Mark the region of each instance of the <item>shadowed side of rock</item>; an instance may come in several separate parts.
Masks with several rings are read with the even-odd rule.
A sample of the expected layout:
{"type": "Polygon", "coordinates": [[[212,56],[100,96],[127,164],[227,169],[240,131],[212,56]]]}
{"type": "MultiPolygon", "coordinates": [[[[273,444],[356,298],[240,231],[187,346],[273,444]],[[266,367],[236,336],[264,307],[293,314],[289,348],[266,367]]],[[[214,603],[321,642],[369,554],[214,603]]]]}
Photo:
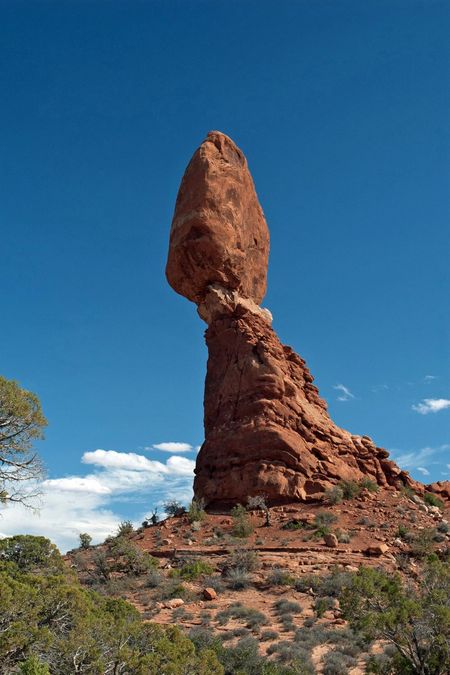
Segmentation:
{"type": "Polygon", "coordinates": [[[249,496],[265,495],[270,504],[319,499],[326,489],[342,480],[360,480],[367,477],[383,487],[414,483],[409,476],[388,459],[387,451],[376,446],[370,438],[354,436],[333,424],[305,363],[290,347],[283,346],[270,325],[270,319],[260,310],[252,311],[239,304],[231,313],[224,313],[213,318],[206,332],[206,341],[209,353],[204,402],[205,441],[198,455],[194,488],[195,494],[204,499],[209,506],[223,508],[246,502],[249,496]]]}

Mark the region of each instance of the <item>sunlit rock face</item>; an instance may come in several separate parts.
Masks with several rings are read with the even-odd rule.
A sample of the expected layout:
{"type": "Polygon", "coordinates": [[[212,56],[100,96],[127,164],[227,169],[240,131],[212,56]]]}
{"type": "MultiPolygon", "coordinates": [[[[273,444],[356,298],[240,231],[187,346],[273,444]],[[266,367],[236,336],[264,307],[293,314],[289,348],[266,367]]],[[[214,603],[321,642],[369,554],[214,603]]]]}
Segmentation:
{"type": "Polygon", "coordinates": [[[259,306],[265,294],[269,248],[269,232],[244,155],[229,137],[216,131],[210,133],[194,154],[182,179],[172,224],[166,275],[173,289],[197,304],[199,314],[208,325],[205,336],[209,354],[205,387],[204,408],[205,439],[197,458],[194,487],[196,496],[204,499],[210,508],[220,508],[246,502],[249,496],[264,495],[271,504],[317,499],[330,487],[342,480],[360,480],[367,477],[381,486],[417,485],[389,459],[387,451],[376,446],[369,437],[352,435],[332,422],[304,360],[289,347],[282,345],[271,325],[271,313],[259,306]]]}

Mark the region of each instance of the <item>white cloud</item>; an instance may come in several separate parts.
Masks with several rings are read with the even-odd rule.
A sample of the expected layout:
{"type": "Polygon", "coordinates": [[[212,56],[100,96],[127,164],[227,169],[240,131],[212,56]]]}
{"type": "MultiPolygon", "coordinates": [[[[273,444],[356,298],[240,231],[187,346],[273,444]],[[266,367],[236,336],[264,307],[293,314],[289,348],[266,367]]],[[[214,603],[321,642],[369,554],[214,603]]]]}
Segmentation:
{"type": "Polygon", "coordinates": [[[424,380],[427,382],[431,382],[439,378],[438,377],[438,376],[433,375],[429,374],[431,375],[425,375],[424,380]]]}
{"type": "Polygon", "coordinates": [[[143,448],[146,450],[156,449],[161,451],[173,453],[184,452],[188,452],[192,451],[193,447],[191,444],[182,442],[164,442],[152,445],[151,448],[143,448]]]}
{"type": "Polygon", "coordinates": [[[333,388],[341,393],[337,398],[338,401],[347,401],[351,399],[355,398],[354,394],[345,386],[342,384],[338,384],[333,387],[333,388]]]}
{"type": "Polygon", "coordinates": [[[417,471],[418,471],[424,475],[426,476],[430,475],[430,472],[424,467],[419,467],[421,466],[417,467],[417,471]]]}
{"type": "Polygon", "coordinates": [[[168,458],[166,465],[168,472],[176,474],[181,475],[192,476],[195,466],[195,461],[186,458],[184,457],[172,456],[168,458]]]}
{"type": "Polygon", "coordinates": [[[17,505],[11,505],[0,510],[0,537],[19,533],[38,534],[49,537],[64,551],[77,545],[79,532],[88,532],[93,538],[94,543],[101,541],[115,530],[119,522],[130,517],[130,509],[128,505],[126,514],[120,513],[125,504],[139,505],[139,513],[135,513],[135,524],[139,524],[153,505],[161,505],[166,499],[175,498],[185,503],[192,497],[192,484],[195,462],[185,457],[174,455],[168,457],[165,463],[150,459],[139,454],[99,449],[82,454],[82,463],[93,466],[93,472],[83,476],[77,475],[48,479],[41,483],[42,497],[38,514],[17,505]]]}
{"type": "Polygon", "coordinates": [[[399,450],[391,450],[392,457],[401,468],[409,470],[414,469],[419,470],[429,463],[431,458],[434,458],[431,464],[440,464],[443,458],[439,461],[439,455],[446,453],[450,450],[450,444],[444,444],[434,447],[430,447],[428,446],[415,451],[405,453],[399,450]]]}
{"type": "Polygon", "coordinates": [[[127,453],[110,450],[97,449],[97,450],[83,453],[82,462],[86,464],[91,464],[105,468],[116,469],[126,469],[134,471],[144,471],[158,473],[168,473],[165,464],[154,460],[150,460],[142,455],[134,453],[127,453]]]}
{"type": "Polygon", "coordinates": [[[74,492],[79,492],[95,494],[111,494],[111,489],[105,485],[102,484],[98,477],[91,475],[89,475],[84,477],[76,476],[45,480],[42,484],[43,490],[58,490],[74,492]]]}
{"type": "Polygon", "coordinates": [[[450,408],[450,399],[423,399],[419,404],[412,405],[412,409],[420,414],[425,415],[431,413],[436,413],[445,409],[450,408]]]}

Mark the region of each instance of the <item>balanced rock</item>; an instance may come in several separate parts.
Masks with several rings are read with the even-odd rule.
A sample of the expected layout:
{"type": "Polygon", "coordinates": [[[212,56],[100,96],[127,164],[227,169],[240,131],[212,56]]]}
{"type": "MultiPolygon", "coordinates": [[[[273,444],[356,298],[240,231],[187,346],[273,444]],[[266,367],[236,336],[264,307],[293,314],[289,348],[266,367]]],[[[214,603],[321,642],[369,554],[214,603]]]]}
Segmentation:
{"type": "Polygon", "coordinates": [[[259,304],[265,295],[269,244],[269,233],[262,209],[257,198],[252,178],[244,155],[228,137],[218,132],[210,132],[192,158],[187,168],[178,193],[171,229],[169,255],[166,270],[167,279],[174,290],[198,304],[204,299],[211,285],[216,284],[230,291],[236,291],[240,297],[247,298],[259,304]]]}
{"type": "Polygon", "coordinates": [[[228,137],[218,132],[211,132],[195,153],[183,177],[175,208],[166,273],[170,284],[178,292],[197,304],[199,313],[208,325],[206,333],[208,360],[204,402],[205,439],[197,458],[194,487],[196,497],[204,499],[208,506],[222,508],[246,503],[249,496],[264,495],[271,505],[315,499],[323,496],[324,491],[344,479],[358,481],[367,477],[382,487],[408,485],[420,491],[424,490],[393,462],[388,459],[389,452],[376,446],[369,437],[352,435],[333,423],[304,360],[289,347],[282,345],[271,326],[271,313],[258,306],[265,294],[269,243],[268,230],[244,155],[228,137]]]}

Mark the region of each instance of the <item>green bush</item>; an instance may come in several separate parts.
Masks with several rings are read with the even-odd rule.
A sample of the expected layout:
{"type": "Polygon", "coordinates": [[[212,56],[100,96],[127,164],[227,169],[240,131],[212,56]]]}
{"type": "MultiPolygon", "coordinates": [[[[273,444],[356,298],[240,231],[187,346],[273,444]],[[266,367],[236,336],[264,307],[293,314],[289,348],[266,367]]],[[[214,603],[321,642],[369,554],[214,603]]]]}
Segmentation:
{"type": "Polygon", "coordinates": [[[231,511],[231,515],[233,519],[232,533],[235,537],[242,538],[247,538],[251,533],[252,535],[254,529],[252,525],[246,510],[243,506],[239,504],[234,507],[231,511]]]}
{"type": "Polygon", "coordinates": [[[0,562],[13,562],[20,572],[28,572],[46,574],[56,574],[61,572],[65,569],[64,562],[56,546],[43,536],[21,535],[16,535],[11,537],[0,539],[0,562]]]}
{"type": "MultiPolygon", "coordinates": [[[[381,570],[363,567],[353,576],[350,584],[344,589],[340,599],[343,614],[353,628],[368,639],[375,639],[387,642],[393,647],[392,655],[389,659],[387,673],[398,675],[418,675],[426,673],[432,675],[446,675],[450,670],[450,609],[448,602],[450,595],[450,566],[448,562],[441,562],[436,560],[425,565],[422,576],[417,586],[403,586],[400,576],[386,573],[381,570]]],[[[369,672],[384,672],[371,669],[369,672]]],[[[377,664],[372,664],[371,668],[375,668],[377,664]]]]}
{"type": "Polygon", "coordinates": [[[336,605],[335,598],[331,597],[324,596],[317,599],[314,604],[313,607],[317,617],[322,618],[326,611],[333,609],[336,605]]]}
{"type": "Polygon", "coordinates": [[[227,572],[226,576],[229,587],[234,590],[242,590],[246,588],[250,585],[251,581],[250,575],[246,570],[239,568],[230,568],[227,572]]]}
{"type": "Polygon", "coordinates": [[[199,560],[195,560],[190,562],[185,563],[179,570],[172,570],[172,572],[178,572],[181,578],[187,581],[192,581],[197,579],[203,575],[207,575],[212,574],[213,570],[212,566],[203,561],[199,560]]]}
{"type": "Polygon", "coordinates": [[[299,614],[302,610],[301,605],[297,602],[284,599],[280,599],[274,603],[274,607],[277,613],[283,614],[284,613],[292,613],[299,614]]]}
{"type": "Polygon", "coordinates": [[[296,582],[294,578],[289,572],[289,571],[278,567],[274,567],[268,575],[267,580],[268,584],[276,586],[287,586],[292,585],[296,582]]]}
{"type": "Polygon", "coordinates": [[[178,517],[184,515],[186,511],[185,507],[178,501],[174,499],[165,502],[163,506],[165,513],[170,517],[178,517]]]}
{"type": "Polygon", "coordinates": [[[31,656],[28,658],[19,665],[19,671],[20,675],[51,675],[47,664],[43,663],[35,656],[31,656]]]}
{"type": "Polygon", "coordinates": [[[230,568],[239,568],[248,572],[254,571],[258,569],[260,564],[259,562],[258,553],[252,550],[248,549],[243,549],[239,548],[234,550],[231,554],[228,563],[230,568]]]}
{"type": "Polygon", "coordinates": [[[354,658],[337,650],[333,650],[326,653],[324,659],[324,663],[322,671],[323,675],[347,675],[354,666],[356,666],[357,662],[354,658]]]}
{"type": "Polygon", "coordinates": [[[359,495],[361,491],[361,485],[355,481],[348,480],[344,480],[339,482],[339,486],[342,490],[343,498],[349,500],[353,499],[359,495]]]}
{"type": "Polygon", "coordinates": [[[116,536],[119,537],[127,537],[131,536],[134,532],[134,527],[131,521],[127,520],[128,521],[123,521],[119,524],[116,536]]]}
{"type": "Polygon", "coordinates": [[[191,524],[195,522],[201,522],[206,517],[205,504],[204,500],[194,498],[191,502],[188,509],[188,519],[191,524]]]}
{"type": "Polygon", "coordinates": [[[429,492],[425,492],[423,499],[425,503],[426,504],[430,506],[436,506],[440,508],[441,510],[444,506],[444,502],[438,497],[434,494],[429,492]]]}
{"type": "Polygon", "coordinates": [[[436,531],[434,528],[428,528],[426,529],[417,531],[417,534],[413,536],[410,541],[410,548],[412,556],[418,559],[423,559],[434,553],[434,542],[436,531]]]}
{"type": "Polygon", "coordinates": [[[91,545],[92,541],[92,537],[87,533],[80,533],[79,536],[80,543],[80,547],[83,549],[88,549],[91,545]]]}
{"type": "Polygon", "coordinates": [[[375,493],[379,491],[379,487],[377,483],[373,480],[368,478],[364,478],[359,482],[359,486],[363,489],[365,489],[372,493],[375,493]]]}
{"type": "Polygon", "coordinates": [[[20,672],[24,675],[65,675],[76,672],[93,674],[110,672],[111,664],[119,664],[122,672],[150,675],[159,675],[164,672],[174,675],[183,675],[188,672],[193,675],[223,675],[224,671],[212,650],[196,650],[194,644],[174,626],[164,627],[143,622],[135,608],[123,600],[108,598],[95,592],[84,590],[71,572],[54,564],[60,554],[49,541],[39,537],[27,537],[26,541],[22,539],[19,552],[10,538],[1,541],[2,550],[7,552],[7,557],[0,555],[0,620],[1,624],[0,647],[0,671],[6,673],[20,672]],[[28,559],[24,554],[25,548],[29,554],[28,559]]]}
{"type": "Polygon", "coordinates": [[[339,504],[343,501],[344,497],[344,493],[342,489],[339,485],[336,485],[331,488],[327,489],[324,494],[325,498],[330,504],[335,505],[339,504]]]}

